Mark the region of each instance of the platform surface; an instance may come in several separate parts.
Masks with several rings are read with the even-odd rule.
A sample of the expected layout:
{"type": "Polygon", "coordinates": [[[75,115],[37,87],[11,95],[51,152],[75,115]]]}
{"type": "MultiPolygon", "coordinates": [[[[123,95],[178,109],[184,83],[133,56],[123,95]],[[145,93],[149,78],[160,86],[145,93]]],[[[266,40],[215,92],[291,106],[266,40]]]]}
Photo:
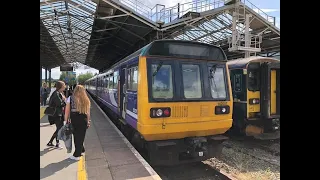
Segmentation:
{"type": "MultiPolygon", "coordinates": [[[[55,125],[49,125],[47,116],[43,114],[45,107],[40,107],[40,179],[51,180],[117,180],[126,180],[130,179],[141,180],[157,180],[161,179],[152,168],[133,147],[123,135],[115,126],[108,117],[94,101],[90,98],[92,106],[91,109],[91,127],[88,128],[84,144],[86,151],[79,161],[69,160],[68,158],[73,154],[68,154],[62,141],[60,142],[64,149],[59,150],[55,148],[47,148],[46,145],[55,130],[55,125]]],[[[72,152],[74,151],[74,146],[72,152]]]]}
{"type": "Polygon", "coordinates": [[[87,131],[85,142],[86,154],[85,160],[87,173],[89,180],[128,180],[126,179],[146,180],[161,179],[151,167],[132,146],[123,135],[115,126],[107,116],[90,97],[92,106],[91,113],[92,125],[87,131]]]}
{"type": "MultiPolygon", "coordinates": [[[[46,145],[50,139],[56,128],[55,125],[51,125],[48,123],[47,116],[43,115],[44,108],[40,108],[40,180],[76,180],[78,172],[78,162],[73,160],[67,159],[73,154],[67,154],[67,150],[65,148],[61,149],[51,148],[46,147],[46,145]]],[[[62,140],[60,143],[62,147],[65,147],[62,140]]],[[[54,142],[55,145],[55,139],[54,142]]]]}

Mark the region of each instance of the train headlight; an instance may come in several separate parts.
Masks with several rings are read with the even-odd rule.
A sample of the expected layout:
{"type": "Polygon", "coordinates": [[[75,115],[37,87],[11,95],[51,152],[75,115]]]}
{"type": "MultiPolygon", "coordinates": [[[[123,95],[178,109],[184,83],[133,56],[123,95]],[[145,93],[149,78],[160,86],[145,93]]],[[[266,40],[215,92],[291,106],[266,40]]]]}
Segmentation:
{"type": "Polygon", "coordinates": [[[156,115],[159,117],[162,116],[163,112],[161,109],[159,109],[156,111],[156,115]]]}
{"type": "Polygon", "coordinates": [[[249,103],[250,105],[259,104],[260,102],[261,101],[257,98],[251,98],[253,99],[249,99],[249,103]]]}
{"type": "Polygon", "coordinates": [[[153,118],[157,118],[170,117],[171,113],[171,108],[167,107],[163,108],[151,108],[150,111],[150,117],[153,118]]]}
{"type": "Polygon", "coordinates": [[[228,106],[216,106],[215,109],[215,113],[216,115],[223,114],[229,114],[230,111],[230,107],[228,106]]]}

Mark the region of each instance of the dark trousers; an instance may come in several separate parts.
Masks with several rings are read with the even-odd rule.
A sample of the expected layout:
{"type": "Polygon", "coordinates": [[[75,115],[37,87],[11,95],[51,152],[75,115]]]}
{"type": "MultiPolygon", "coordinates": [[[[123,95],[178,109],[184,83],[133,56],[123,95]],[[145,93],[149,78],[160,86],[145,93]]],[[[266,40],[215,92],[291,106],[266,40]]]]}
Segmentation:
{"type": "Polygon", "coordinates": [[[75,151],[73,155],[74,157],[78,157],[82,155],[80,154],[85,151],[83,145],[87,128],[87,117],[86,115],[72,112],[70,117],[73,130],[74,140],[75,147],[75,151]]]}
{"type": "Polygon", "coordinates": [[[57,138],[58,131],[60,130],[63,125],[63,116],[59,117],[59,116],[57,117],[53,117],[56,118],[55,123],[56,126],[56,130],[52,136],[49,142],[50,143],[52,143],[55,138],[56,140],[57,145],[59,142],[59,140],[57,138]]]}
{"type": "Polygon", "coordinates": [[[41,100],[41,105],[45,106],[46,104],[47,99],[47,95],[42,95],[41,100]]]}

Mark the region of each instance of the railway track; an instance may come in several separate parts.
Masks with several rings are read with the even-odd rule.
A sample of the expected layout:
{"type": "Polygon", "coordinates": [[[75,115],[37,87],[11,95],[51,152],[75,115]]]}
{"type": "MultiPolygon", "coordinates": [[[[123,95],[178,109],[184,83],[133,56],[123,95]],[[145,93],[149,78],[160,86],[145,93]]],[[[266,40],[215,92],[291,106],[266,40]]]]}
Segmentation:
{"type": "MultiPolygon", "coordinates": [[[[280,139],[272,140],[260,140],[249,137],[230,137],[229,143],[230,142],[234,142],[238,144],[243,147],[245,147],[251,149],[260,149],[270,153],[271,154],[275,156],[280,156],[280,139]]],[[[228,144],[228,143],[229,142],[225,143],[228,144]]]]}
{"type": "MultiPolygon", "coordinates": [[[[174,166],[152,166],[152,167],[159,175],[163,180],[231,180],[234,178],[228,176],[221,172],[208,165],[201,162],[196,162],[198,163],[193,163],[174,166]]],[[[140,148],[135,147],[136,149],[145,160],[149,163],[149,158],[148,160],[147,154],[144,150],[140,150],[140,148]]],[[[111,118],[110,114],[105,108],[101,107],[101,103],[95,98],[93,98],[105,113],[111,118]]]]}
{"type": "Polygon", "coordinates": [[[280,139],[274,140],[259,140],[248,137],[240,137],[242,138],[236,137],[231,137],[230,140],[229,140],[224,143],[224,147],[227,148],[232,148],[232,149],[255,158],[262,160],[274,165],[279,166],[280,166],[280,139]]]}
{"type": "Polygon", "coordinates": [[[154,169],[159,175],[163,180],[228,180],[232,179],[230,178],[208,165],[201,162],[196,162],[198,163],[194,163],[181,165],[170,167],[154,167],[154,169]]]}

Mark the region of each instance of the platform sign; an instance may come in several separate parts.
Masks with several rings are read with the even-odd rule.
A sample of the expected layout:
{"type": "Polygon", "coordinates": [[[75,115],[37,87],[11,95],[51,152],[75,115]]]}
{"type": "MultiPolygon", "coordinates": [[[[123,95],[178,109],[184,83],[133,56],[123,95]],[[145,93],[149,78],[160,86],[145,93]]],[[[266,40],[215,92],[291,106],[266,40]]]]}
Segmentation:
{"type": "Polygon", "coordinates": [[[70,64],[65,64],[60,66],[60,71],[73,71],[73,66],[70,64]]]}

